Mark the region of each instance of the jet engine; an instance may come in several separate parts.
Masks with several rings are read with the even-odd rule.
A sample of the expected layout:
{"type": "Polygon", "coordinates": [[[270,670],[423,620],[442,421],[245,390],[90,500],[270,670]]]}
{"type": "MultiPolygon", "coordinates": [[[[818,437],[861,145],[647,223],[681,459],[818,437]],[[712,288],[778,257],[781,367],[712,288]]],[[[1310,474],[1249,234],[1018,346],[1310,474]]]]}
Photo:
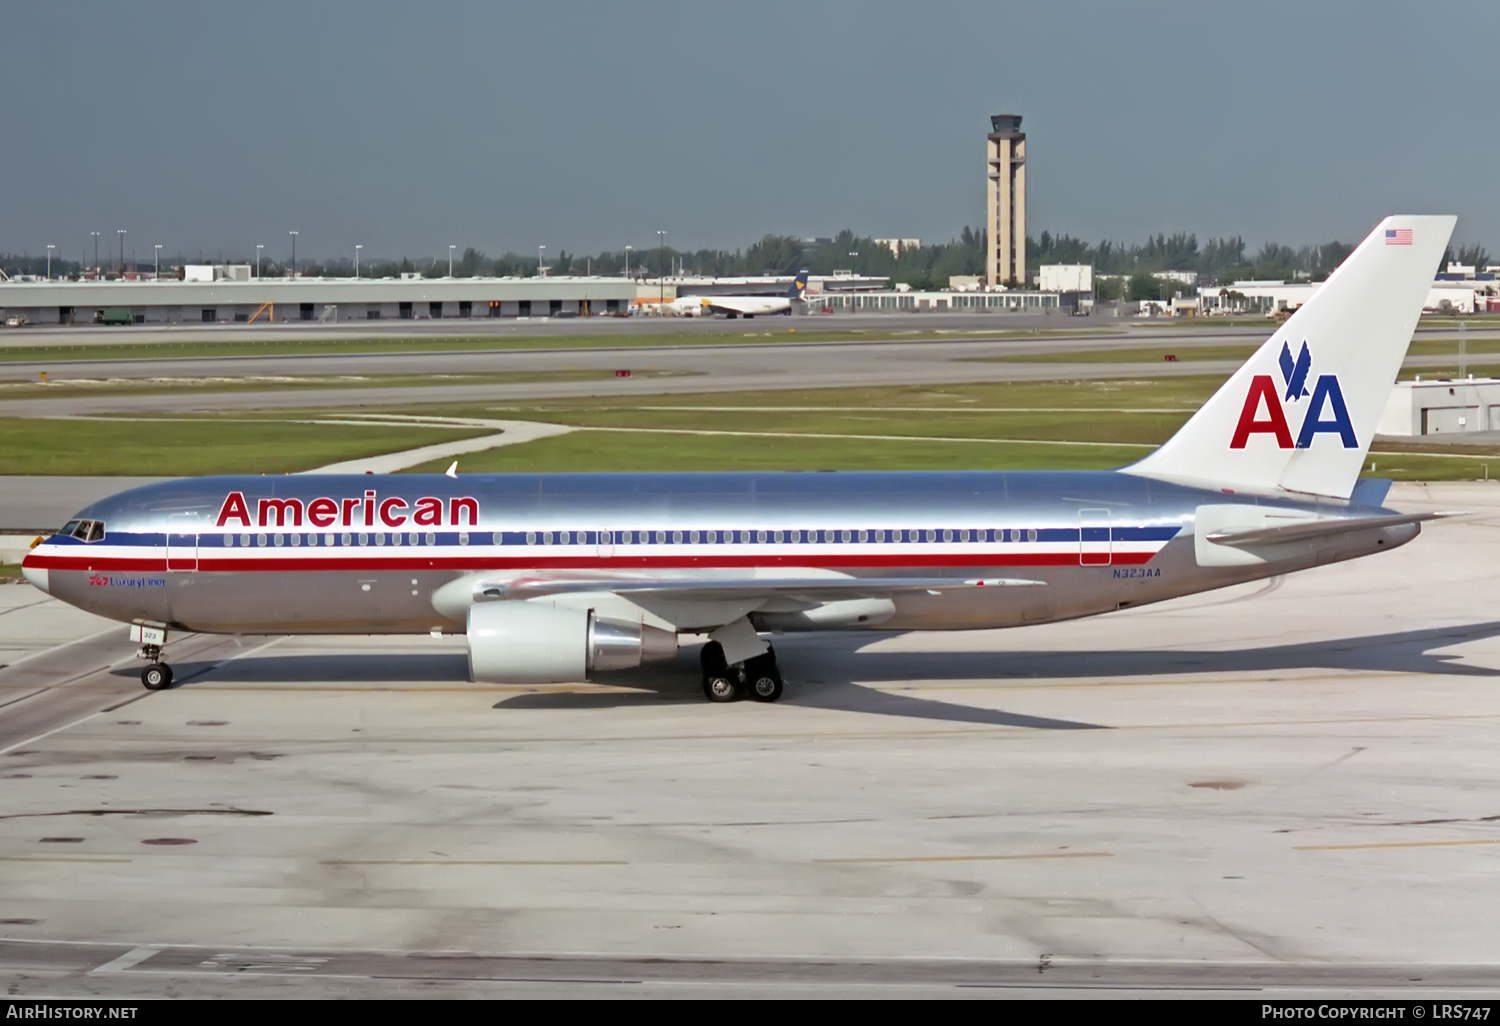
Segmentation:
{"type": "Polygon", "coordinates": [[[495,601],[476,603],[469,607],[467,622],[468,647],[471,679],[477,682],[519,684],[574,682],[586,680],[592,672],[634,668],[645,662],[671,658],[677,653],[677,635],[642,623],[597,618],[592,610],[567,608],[537,601],[495,601]]]}

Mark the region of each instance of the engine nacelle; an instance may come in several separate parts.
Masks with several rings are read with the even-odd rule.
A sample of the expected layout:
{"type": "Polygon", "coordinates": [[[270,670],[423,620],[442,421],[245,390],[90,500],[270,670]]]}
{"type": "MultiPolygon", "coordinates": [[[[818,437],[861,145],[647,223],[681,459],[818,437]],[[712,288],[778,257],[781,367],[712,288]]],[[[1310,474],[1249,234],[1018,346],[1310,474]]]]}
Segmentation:
{"type": "Polygon", "coordinates": [[[640,623],[595,618],[592,610],[573,609],[535,601],[498,601],[474,603],[468,610],[467,624],[470,676],[475,682],[522,684],[585,681],[592,672],[632,668],[648,661],[671,658],[678,651],[676,634],[640,623]]]}

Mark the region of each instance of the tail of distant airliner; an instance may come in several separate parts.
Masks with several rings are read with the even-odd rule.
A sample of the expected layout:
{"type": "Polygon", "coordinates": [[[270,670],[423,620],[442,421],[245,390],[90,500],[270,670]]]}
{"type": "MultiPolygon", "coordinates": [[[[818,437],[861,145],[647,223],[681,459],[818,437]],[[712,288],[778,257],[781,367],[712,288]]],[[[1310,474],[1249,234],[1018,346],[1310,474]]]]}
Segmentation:
{"type": "Polygon", "coordinates": [[[1394,216],[1386,218],[1324,283],[1165,445],[1123,472],[1218,490],[1264,493],[1291,492],[1346,499],[1351,494],[1457,218],[1450,216],[1394,216]]]}
{"type": "Polygon", "coordinates": [[[784,294],[784,298],[795,300],[804,298],[810,271],[804,267],[798,273],[788,291],[784,294]]]}

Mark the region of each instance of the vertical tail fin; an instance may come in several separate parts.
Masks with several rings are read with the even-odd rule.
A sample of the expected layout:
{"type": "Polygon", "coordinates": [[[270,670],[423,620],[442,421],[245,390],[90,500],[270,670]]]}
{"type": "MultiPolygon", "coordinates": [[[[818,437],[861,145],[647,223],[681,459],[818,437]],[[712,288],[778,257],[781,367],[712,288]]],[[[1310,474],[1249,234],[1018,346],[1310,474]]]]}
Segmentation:
{"type": "Polygon", "coordinates": [[[1292,492],[1347,499],[1352,491],[1457,218],[1449,216],[1394,216],[1386,218],[1321,286],[1166,444],[1123,472],[1218,490],[1257,492],[1292,492]]]}
{"type": "Polygon", "coordinates": [[[809,275],[809,270],[803,267],[797,274],[794,281],[785,294],[785,298],[796,300],[804,298],[809,275]]]}

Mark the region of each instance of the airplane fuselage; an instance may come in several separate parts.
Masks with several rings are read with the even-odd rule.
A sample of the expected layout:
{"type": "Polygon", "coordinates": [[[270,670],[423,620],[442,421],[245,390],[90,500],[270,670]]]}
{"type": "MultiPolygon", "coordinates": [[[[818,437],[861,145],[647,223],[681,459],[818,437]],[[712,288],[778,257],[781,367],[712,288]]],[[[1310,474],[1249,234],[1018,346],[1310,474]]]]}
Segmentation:
{"type": "Polygon", "coordinates": [[[477,573],[505,580],[530,574],[740,578],[797,573],[967,582],[1022,577],[1037,586],[903,591],[847,620],[798,621],[797,606],[771,599],[745,610],[758,625],[780,629],[868,628],[933,630],[1005,627],[1079,617],[1216,588],[1395,547],[1418,534],[1416,525],[1357,531],[1250,566],[1202,566],[1194,556],[1193,527],[1200,506],[1229,503],[1315,511],[1326,516],[1377,515],[1380,508],[1226,495],[1114,472],[796,472],[719,474],[264,476],[187,479],[138,488],[84,509],[77,519],[102,525],[94,542],[60,534],[39,545],[25,560],[27,578],[76,606],[116,620],[215,633],[413,633],[465,631],[464,613],[433,600],[443,586],[477,573]]]}

